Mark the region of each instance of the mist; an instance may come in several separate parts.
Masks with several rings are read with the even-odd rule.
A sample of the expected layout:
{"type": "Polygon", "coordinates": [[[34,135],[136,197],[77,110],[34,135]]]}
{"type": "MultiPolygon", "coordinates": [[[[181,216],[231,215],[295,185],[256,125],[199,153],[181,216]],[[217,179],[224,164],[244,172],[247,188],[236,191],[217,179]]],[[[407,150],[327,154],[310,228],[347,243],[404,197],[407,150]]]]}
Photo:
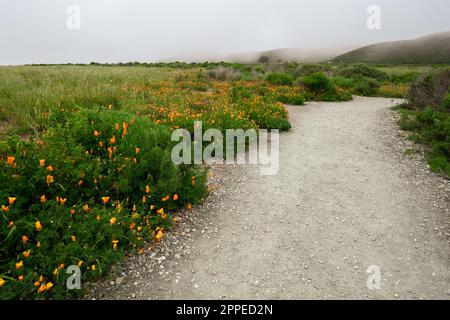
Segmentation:
{"type": "Polygon", "coordinates": [[[190,56],[205,57],[243,52],[252,52],[283,48],[321,48],[363,45],[378,42],[413,38],[441,31],[450,30],[448,15],[450,4],[449,0],[398,0],[394,1],[386,0],[371,1],[363,0],[296,0],[190,0],[152,0],[148,1],[130,0],[57,0],[3,0],[0,4],[0,64],[55,63],[121,62],[128,61],[153,62],[190,56]],[[381,27],[378,31],[367,28],[367,8],[371,5],[377,5],[381,10],[381,27]],[[67,10],[72,4],[80,8],[80,29],[71,29],[66,25],[70,15],[67,10]]]}

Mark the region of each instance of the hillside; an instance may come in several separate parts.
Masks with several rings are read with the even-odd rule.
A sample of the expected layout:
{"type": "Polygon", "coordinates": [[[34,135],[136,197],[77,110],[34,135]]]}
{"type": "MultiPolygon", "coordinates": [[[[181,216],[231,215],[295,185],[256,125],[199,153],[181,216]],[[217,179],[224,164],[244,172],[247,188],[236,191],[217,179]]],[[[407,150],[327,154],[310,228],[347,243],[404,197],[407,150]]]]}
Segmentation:
{"type": "Polygon", "coordinates": [[[438,33],[412,40],[408,40],[388,42],[371,45],[357,49],[339,56],[333,61],[351,63],[373,63],[406,64],[423,64],[450,63],[450,31],[438,33]]]}

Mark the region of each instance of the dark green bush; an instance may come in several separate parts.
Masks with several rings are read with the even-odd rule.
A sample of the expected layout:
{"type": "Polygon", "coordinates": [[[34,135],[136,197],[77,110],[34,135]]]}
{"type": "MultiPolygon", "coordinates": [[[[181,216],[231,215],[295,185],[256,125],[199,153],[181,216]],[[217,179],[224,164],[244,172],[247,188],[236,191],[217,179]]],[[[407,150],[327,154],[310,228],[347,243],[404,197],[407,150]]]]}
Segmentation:
{"type": "Polygon", "coordinates": [[[428,162],[432,170],[438,172],[443,173],[450,177],[450,114],[447,112],[437,112],[430,108],[428,108],[423,111],[419,111],[401,110],[401,117],[399,123],[400,127],[404,130],[412,131],[411,139],[417,142],[429,146],[428,157],[428,162]]]}
{"type": "Polygon", "coordinates": [[[292,85],[294,81],[294,79],[291,75],[282,73],[272,73],[267,76],[266,80],[270,83],[274,85],[292,85]]]}
{"type": "Polygon", "coordinates": [[[319,72],[320,73],[315,73],[309,76],[304,77],[302,81],[303,84],[306,88],[308,90],[314,94],[318,95],[328,93],[335,93],[336,91],[335,87],[330,79],[323,73],[319,72]]]}
{"type": "Polygon", "coordinates": [[[305,99],[303,95],[297,94],[282,94],[277,96],[277,100],[282,103],[292,105],[297,105],[299,106],[304,104],[305,103],[305,99]]]}
{"type": "Polygon", "coordinates": [[[389,75],[384,71],[380,70],[375,67],[364,64],[353,65],[348,67],[344,67],[344,68],[338,71],[338,75],[348,78],[353,78],[362,77],[371,78],[375,79],[379,81],[384,81],[389,79],[389,75]]]}
{"type": "Polygon", "coordinates": [[[359,95],[368,96],[373,96],[377,94],[378,90],[380,87],[380,83],[376,80],[374,78],[362,77],[357,77],[354,81],[354,92],[359,95]]]}

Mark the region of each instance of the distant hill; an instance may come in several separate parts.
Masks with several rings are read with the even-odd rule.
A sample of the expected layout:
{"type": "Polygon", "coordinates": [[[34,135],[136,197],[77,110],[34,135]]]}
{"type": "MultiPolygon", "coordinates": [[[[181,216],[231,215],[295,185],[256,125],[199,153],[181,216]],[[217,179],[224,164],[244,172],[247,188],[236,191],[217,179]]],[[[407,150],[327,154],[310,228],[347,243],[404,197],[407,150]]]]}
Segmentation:
{"type": "Polygon", "coordinates": [[[245,63],[256,63],[262,57],[267,57],[270,62],[291,62],[314,63],[326,62],[337,56],[354,49],[358,46],[348,46],[346,47],[320,48],[307,49],[289,48],[281,48],[262,52],[244,53],[231,54],[226,57],[226,61],[245,63]]]}
{"type": "Polygon", "coordinates": [[[397,64],[423,64],[450,63],[450,31],[430,35],[412,40],[395,41],[376,44],[363,47],[338,56],[332,61],[351,63],[366,63],[397,64]]]}
{"type": "Polygon", "coordinates": [[[218,62],[222,61],[238,63],[257,63],[261,57],[267,57],[269,61],[274,63],[279,62],[292,62],[315,63],[325,62],[330,60],[337,56],[354,49],[360,46],[347,46],[345,47],[336,47],[330,48],[310,49],[284,48],[258,52],[249,52],[226,54],[213,54],[205,52],[198,52],[186,54],[180,56],[162,60],[162,62],[178,61],[187,62],[202,62],[206,61],[213,62],[218,62]]]}

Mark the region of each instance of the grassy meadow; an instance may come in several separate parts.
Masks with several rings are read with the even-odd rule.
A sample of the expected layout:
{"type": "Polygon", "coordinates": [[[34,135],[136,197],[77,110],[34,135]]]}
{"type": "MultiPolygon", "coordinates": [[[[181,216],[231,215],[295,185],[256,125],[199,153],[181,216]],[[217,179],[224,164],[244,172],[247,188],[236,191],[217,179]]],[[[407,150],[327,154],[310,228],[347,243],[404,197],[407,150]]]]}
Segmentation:
{"type": "MultiPolygon", "coordinates": [[[[177,221],[171,215],[182,208],[190,209],[207,197],[206,168],[192,165],[173,165],[170,156],[174,144],[170,138],[173,129],[185,128],[193,132],[193,121],[202,120],[204,130],[211,128],[225,129],[242,128],[290,130],[285,104],[301,105],[306,101],[343,101],[352,99],[352,95],[407,97],[410,87],[425,73],[431,72],[436,67],[350,65],[338,64],[305,65],[294,63],[245,65],[224,63],[185,64],[160,64],[32,66],[0,67],[0,299],[58,299],[81,296],[82,291],[66,289],[66,268],[74,264],[81,269],[83,283],[105,276],[113,263],[117,263],[129,252],[139,253],[148,241],[161,241],[167,229],[177,221]]],[[[448,158],[448,132],[440,135],[438,169],[448,158]]],[[[448,131],[448,109],[439,109],[440,115],[433,117],[448,131]]]]}

